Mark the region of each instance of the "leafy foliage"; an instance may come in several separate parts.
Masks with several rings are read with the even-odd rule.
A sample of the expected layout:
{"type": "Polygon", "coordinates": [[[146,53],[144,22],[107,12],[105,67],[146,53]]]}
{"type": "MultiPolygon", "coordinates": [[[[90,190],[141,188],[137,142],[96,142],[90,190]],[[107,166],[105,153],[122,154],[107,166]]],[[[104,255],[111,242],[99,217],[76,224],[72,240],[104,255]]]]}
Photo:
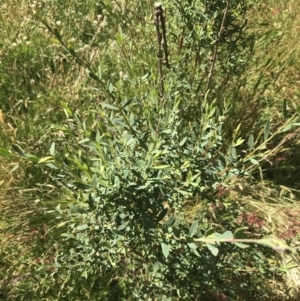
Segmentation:
{"type": "MultiPolygon", "coordinates": [[[[15,278],[5,277],[6,292],[10,298],[15,298],[18,291],[26,297],[32,287],[36,290],[29,298],[50,294],[61,300],[92,298],[123,300],[190,300],[241,299],[243,289],[256,279],[257,287],[251,286],[246,297],[268,299],[268,292],[260,280],[271,275],[271,268],[266,258],[269,253],[246,243],[256,243],[281,251],[295,251],[282,241],[268,235],[270,231],[262,230],[258,239],[251,239],[247,223],[234,228],[239,210],[223,195],[240,181],[250,181],[252,173],[281,150],[285,138],[273,149],[268,145],[299,125],[297,114],[288,114],[286,102],[283,102],[283,123],[274,125],[268,120],[255,132],[243,136],[240,122],[227,130],[234,101],[226,100],[246,82],[245,71],[253,54],[255,34],[249,33],[245,16],[257,1],[225,1],[170,1],[164,3],[167,14],[167,39],[170,52],[170,69],[157,62],[163,72],[156,72],[156,46],[152,8],[147,1],[134,5],[127,2],[112,1],[88,2],[93,7],[98,30],[88,17],[76,25],[79,31],[79,40],[64,37],[73,30],[59,21],[48,20],[43,6],[36,17],[41,30],[52,38],[50,47],[59,47],[58,63],[52,60],[51,51],[47,54],[54,76],[61,70],[80,74],[81,85],[74,84],[77,90],[77,102],[61,100],[60,105],[61,111],[48,130],[47,141],[51,141],[48,156],[33,155],[14,143],[15,156],[4,147],[0,149],[0,155],[9,158],[26,158],[39,172],[63,191],[67,201],[43,210],[43,214],[54,219],[51,243],[55,242],[55,248],[40,250],[39,255],[47,259],[47,265],[30,264],[31,271],[28,276],[21,268],[15,278]],[[217,227],[215,224],[216,213],[210,208],[226,206],[217,227]],[[43,280],[41,286],[28,285],[36,272],[43,280]],[[204,210],[187,215],[188,209],[198,203],[202,204],[204,210]],[[158,92],[162,82],[165,88],[164,95],[158,92]],[[54,290],[49,289],[55,283],[54,290]]],[[[77,12],[84,14],[85,6],[79,2],[77,12]]],[[[20,260],[27,261],[31,254],[27,252],[20,260]]],[[[58,2],[59,8],[64,8],[66,2],[58,2]]],[[[62,15],[56,11],[53,19],[62,15]]]]}

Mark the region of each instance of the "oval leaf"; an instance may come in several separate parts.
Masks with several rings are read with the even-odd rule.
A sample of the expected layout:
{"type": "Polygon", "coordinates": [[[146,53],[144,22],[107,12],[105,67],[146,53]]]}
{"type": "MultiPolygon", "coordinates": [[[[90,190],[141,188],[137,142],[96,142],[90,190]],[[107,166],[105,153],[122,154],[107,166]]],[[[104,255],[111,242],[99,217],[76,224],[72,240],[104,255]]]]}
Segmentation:
{"type": "Polygon", "coordinates": [[[248,142],[247,143],[250,150],[253,150],[254,146],[254,138],[253,134],[250,134],[248,140],[248,142]]]}
{"type": "Polygon", "coordinates": [[[165,244],[166,243],[161,243],[162,251],[165,258],[167,258],[169,255],[170,249],[169,245],[165,244]]]}
{"type": "Polygon", "coordinates": [[[289,124],[285,126],[280,132],[281,133],[291,130],[292,126],[292,124],[289,124]]]}
{"type": "Polygon", "coordinates": [[[255,165],[259,165],[259,163],[256,159],[250,158],[250,162],[255,165]]]}
{"type": "Polygon", "coordinates": [[[209,244],[206,244],[209,250],[211,251],[212,255],[217,256],[219,251],[217,247],[216,249],[216,247],[209,244]]]}
{"type": "Polygon", "coordinates": [[[77,230],[81,231],[84,230],[85,230],[89,227],[88,226],[87,224],[84,224],[79,226],[78,225],[77,230]]]}
{"type": "Polygon", "coordinates": [[[244,249],[249,247],[250,246],[242,243],[235,243],[236,246],[240,248],[244,249]]]}
{"type": "Polygon", "coordinates": [[[194,250],[197,249],[197,245],[193,243],[188,243],[187,245],[192,249],[194,250]]]}
{"type": "Polygon", "coordinates": [[[227,231],[225,232],[221,235],[222,239],[229,240],[233,239],[234,237],[232,232],[231,231],[227,231]]]}
{"type": "Polygon", "coordinates": [[[192,237],[194,236],[197,231],[198,225],[198,221],[194,221],[194,222],[191,226],[189,230],[189,236],[192,237]]]}

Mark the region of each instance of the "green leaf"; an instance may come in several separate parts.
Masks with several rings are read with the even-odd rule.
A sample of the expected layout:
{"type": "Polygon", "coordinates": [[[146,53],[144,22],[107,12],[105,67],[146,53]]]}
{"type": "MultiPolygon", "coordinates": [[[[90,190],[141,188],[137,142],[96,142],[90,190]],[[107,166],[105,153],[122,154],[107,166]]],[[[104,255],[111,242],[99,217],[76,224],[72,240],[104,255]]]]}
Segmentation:
{"type": "Polygon", "coordinates": [[[108,89],[110,93],[113,93],[114,89],[114,88],[113,84],[109,81],[108,85],[108,89]]]}
{"type": "Polygon", "coordinates": [[[192,249],[196,250],[197,249],[197,245],[194,243],[187,243],[188,246],[192,249]]]}
{"type": "Polygon", "coordinates": [[[95,74],[89,70],[87,68],[86,70],[86,74],[87,72],[88,76],[97,81],[99,81],[99,79],[96,74],[95,74]]]}
{"type": "MultiPolygon", "coordinates": [[[[48,163],[45,165],[52,169],[56,169],[54,170],[58,169],[58,167],[51,163],[48,163]]],[[[38,163],[39,163],[39,162],[38,161],[38,163]]]]}
{"type": "Polygon", "coordinates": [[[234,238],[236,239],[241,238],[242,235],[245,230],[248,230],[248,227],[243,227],[236,229],[234,233],[234,238]]]}
{"type": "Polygon", "coordinates": [[[123,43],[123,34],[121,26],[119,24],[118,29],[119,34],[117,34],[116,38],[118,43],[121,44],[123,43]]]}
{"type": "Polygon", "coordinates": [[[71,210],[81,214],[86,214],[87,212],[87,211],[80,207],[76,205],[69,205],[69,207],[71,210]]]}
{"type": "Polygon", "coordinates": [[[142,175],[139,173],[141,172],[139,172],[134,169],[130,169],[133,174],[138,178],[143,181],[144,181],[144,179],[142,175]]]}
{"type": "Polygon", "coordinates": [[[93,188],[91,186],[84,183],[75,181],[76,182],[72,182],[73,185],[80,189],[81,189],[85,190],[93,188]]]}
{"type": "Polygon", "coordinates": [[[219,251],[220,250],[216,247],[210,244],[206,244],[207,248],[211,251],[212,255],[217,256],[219,251]]]}
{"type": "Polygon", "coordinates": [[[153,157],[154,156],[150,155],[147,160],[147,167],[150,167],[150,169],[153,163],[153,157]]]}
{"type": "Polygon", "coordinates": [[[222,239],[226,239],[230,240],[234,238],[233,233],[231,231],[227,231],[225,232],[221,235],[222,239]]]}
{"type": "Polygon", "coordinates": [[[102,76],[101,67],[100,65],[98,66],[97,79],[100,80],[101,80],[102,76]]]}
{"type": "Polygon", "coordinates": [[[40,158],[37,157],[33,155],[26,153],[24,153],[24,157],[25,157],[30,161],[36,163],[38,163],[40,159],[40,158]]]}
{"type": "Polygon", "coordinates": [[[142,139],[138,139],[139,142],[141,147],[146,151],[148,151],[148,147],[144,142],[142,139]]]}
{"type": "Polygon", "coordinates": [[[270,123],[268,120],[267,122],[264,129],[264,140],[265,142],[268,138],[270,133],[270,123]]]}
{"type": "Polygon", "coordinates": [[[161,246],[163,254],[165,258],[168,258],[170,250],[170,249],[169,245],[165,244],[166,243],[161,243],[161,246]]]}
{"type": "Polygon", "coordinates": [[[171,166],[169,165],[160,165],[158,166],[152,166],[152,169],[157,169],[158,170],[165,169],[171,166]]]}
{"type": "Polygon", "coordinates": [[[80,231],[85,230],[89,228],[87,224],[82,224],[84,225],[77,226],[76,229],[80,231]]]}
{"type": "Polygon", "coordinates": [[[95,204],[95,202],[92,196],[91,197],[91,193],[90,195],[89,193],[88,204],[91,210],[95,210],[96,209],[95,204]]]}
{"type": "Polygon", "coordinates": [[[83,144],[90,141],[90,139],[89,138],[85,138],[81,140],[77,143],[79,144],[83,144]]]}
{"type": "Polygon", "coordinates": [[[69,53],[74,57],[76,57],[75,51],[72,45],[68,45],[67,50],[68,48],[69,53]]]}
{"type": "Polygon", "coordinates": [[[114,106],[107,103],[101,103],[101,106],[105,108],[107,108],[113,110],[118,110],[118,108],[114,106]]]}
{"type": "Polygon", "coordinates": [[[281,133],[286,132],[290,130],[291,130],[292,126],[292,124],[289,124],[285,126],[280,132],[281,133]]]}
{"type": "Polygon", "coordinates": [[[236,242],[235,245],[240,248],[244,249],[249,247],[250,246],[242,243],[240,243],[236,242]]]}
{"type": "Polygon", "coordinates": [[[213,228],[208,229],[205,233],[205,237],[207,237],[214,233],[215,229],[213,228]]]}
{"type": "Polygon", "coordinates": [[[196,249],[191,249],[191,250],[196,256],[200,257],[200,255],[196,249]]]}
{"type": "Polygon", "coordinates": [[[188,137],[184,137],[179,144],[179,146],[183,146],[185,143],[188,137]]]}
{"type": "Polygon", "coordinates": [[[162,220],[166,215],[168,212],[168,208],[164,208],[159,214],[157,217],[156,221],[158,222],[162,220]]]}
{"type": "Polygon", "coordinates": [[[132,98],[128,100],[122,107],[122,109],[126,108],[127,106],[131,104],[134,99],[135,98],[132,98]]]}
{"type": "Polygon", "coordinates": [[[191,194],[193,193],[182,190],[178,189],[176,190],[184,196],[189,197],[193,195],[191,194]]]}
{"type": "Polygon", "coordinates": [[[260,145],[257,149],[258,150],[263,150],[267,148],[265,144],[260,145]]]}
{"type": "Polygon", "coordinates": [[[238,139],[234,144],[233,146],[235,147],[241,145],[243,143],[244,143],[245,140],[241,138],[238,138],[238,139]]]}
{"type": "Polygon", "coordinates": [[[234,237],[232,232],[230,231],[225,231],[227,232],[222,233],[224,234],[218,233],[217,232],[212,234],[211,237],[212,237],[216,240],[214,241],[227,240],[232,240],[234,237]]]}
{"type": "Polygon", "coordinates": [[[24,156],[25,152],[17,145],[12,144],[12,148],[18,153],[22,156],[24,156]]]}
{"type": "Polygon", "coordinates": [[[194,243],[194,238],[187,236],[185,238],[187,243],[194,243]]]}
{"type": "Polygon", "coordinates": [[[232,147],[231,152],[232,157],[234,158],[238,157],[237,156],[236,148],[232,147]]]}
{"type": "Polygon", "coordinates": [[[5,157],[11,157],[11,153],[7,150],[3,148],[0,148],[0,155],[1,155],[5,157]]]}
{"type": "Polygon", "coordinates": [[[139,83],[142,83],[149,77],[151,73],[148,73],[146,74],[139,79],[139,83]]]}
{"type": "Polygon", "coordinates": [[[115,235],[120,236],[124,236],[124,234],[120,231],[116,229],[111,229],[110,231],[115,235]]]}
{"type": "Polygon", "coordinates": [[[255,165],[259,165],[259,162],[255,159],[251,158],[249,159],[251,163],[255,165]]]}
{"type": "Polygon", "coordinates": [[[254,138],[253,134],[250,134],[248,140],[247,144],[248,144],[249,149],[252,150],[254,149],[254,138]]]}
{"type": "Polygon", "coordinates": [[[70,233],[62,233],[61,236],[64,237],[75,239],[77,238],[72,234],[70,233]]]}
{"type": "Polygon", "coordinates": [[[196,221],[198,220],[194,221],[189,230],[189,237],[192,237],[196,234],[198,226],[198,221],[196,221]]]}
{"type": "Polygon", "coordinates": [[[175,223],[175,217],[173,214],[168,220],[167,222],[163,224],[163,227],[167,228],[171,226],[175,223]]]}
{"type": "Polygon", "coordinates": [[[48,156],[46,157],[40,158],[38,162],[38,164],[49,162],[47,163],[51,162],[54,162],[54,158],[52,156],[48,156]]]}
{"type": "Polygon", "coordinates": [[[288,251],[294,254],[298,253],[297,252],[295,249],[289,246],[283,241],[278,238],[271,235],[269,235],[257,241],[257,243],[271,248],[279,252],[283,252],[288,251]]]}
{"type": "Polygon", "coordinates": [[[14,150],[22,156],[28,159],[29,161],[33,162],[37,162],[41,159],[35,156],[25,152],[17,145],[14,145],[13,143],[12,147],[14,150]]]}
{"type": "Polygon", "coordinates": [[[59,223],[56,227],[56,228],[60,228],[64,226],[69,222],[67,221],[66,221],[59,223]]]}

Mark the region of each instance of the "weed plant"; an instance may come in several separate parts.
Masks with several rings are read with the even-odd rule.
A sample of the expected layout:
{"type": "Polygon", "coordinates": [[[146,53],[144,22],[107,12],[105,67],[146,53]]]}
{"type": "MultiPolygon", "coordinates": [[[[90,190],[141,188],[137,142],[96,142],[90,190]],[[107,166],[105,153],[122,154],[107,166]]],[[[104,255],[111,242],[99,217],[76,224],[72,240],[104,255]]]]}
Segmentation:
{"type": "MultiPolygon", "coordinates": [[[[1,143],[3,190],[0,209],[4,217],[1,222],[0,291],[4,300],[269,300],[289,298],[288,289],[281,285],[281,293],[275,290],[284,274],[274,259],[279,259],[274,250],[295,251],[280,240],[268,235],[275,234],[292,242],[299,226],[296,219],[287,213],[293,233],[278,231],[282,224],[272,225],[264,207],[253,200],[258,197],[269,203],[273,196],[259,191],[268,189],[257,182],[265,178],[272,167],[273,178],[281,185],[283,175],[276,167],[290,166],[289,154],[297,148],[298,118],[297,90],[287,80],[297,81],[297,41],[291,38],[288,47],[282,38],[288,33],[286,20],[293,21],[292,1],[274,8],[267,2],[251,1],[167,1],[153,5],[152,1],[11,1],[1,4],[1,54],[0,59],[1,143]],[[273,24],[266,18],[274,13],[273,24]]],[[[287,183],[295,188],[298,183],[287,183]]]]}

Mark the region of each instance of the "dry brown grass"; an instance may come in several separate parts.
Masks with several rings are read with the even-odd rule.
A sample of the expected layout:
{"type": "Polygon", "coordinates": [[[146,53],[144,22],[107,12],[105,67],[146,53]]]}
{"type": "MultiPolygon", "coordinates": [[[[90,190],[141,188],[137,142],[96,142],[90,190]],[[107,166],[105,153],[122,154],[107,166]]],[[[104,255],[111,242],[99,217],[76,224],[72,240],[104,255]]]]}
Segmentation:
{"type": "MultiPolygon", "coordinates": [[[[253,212],[263,220],[262,229],[269,234],[273,234],[284,240],[293,247],[300,251],[300,210],[299,201],[300,191],[283,186],[278,186],[266,181],[261,181],[258,185],[252,186],[251,189],[246,192],[240,193],[237,197],[236,192],[231,195],[235,198],[239,198],[240,203],[244,205],[248,212],[253,212]]],[[[300,257],[296,255],[292,255],[283,253],[278,253],[280,263],[277,271],[285,271],[284,283],[274,281],[273,285],[279,292],[282,286],[287,290],[288,289],[296,301],[300,293],[300,257]]]]}

